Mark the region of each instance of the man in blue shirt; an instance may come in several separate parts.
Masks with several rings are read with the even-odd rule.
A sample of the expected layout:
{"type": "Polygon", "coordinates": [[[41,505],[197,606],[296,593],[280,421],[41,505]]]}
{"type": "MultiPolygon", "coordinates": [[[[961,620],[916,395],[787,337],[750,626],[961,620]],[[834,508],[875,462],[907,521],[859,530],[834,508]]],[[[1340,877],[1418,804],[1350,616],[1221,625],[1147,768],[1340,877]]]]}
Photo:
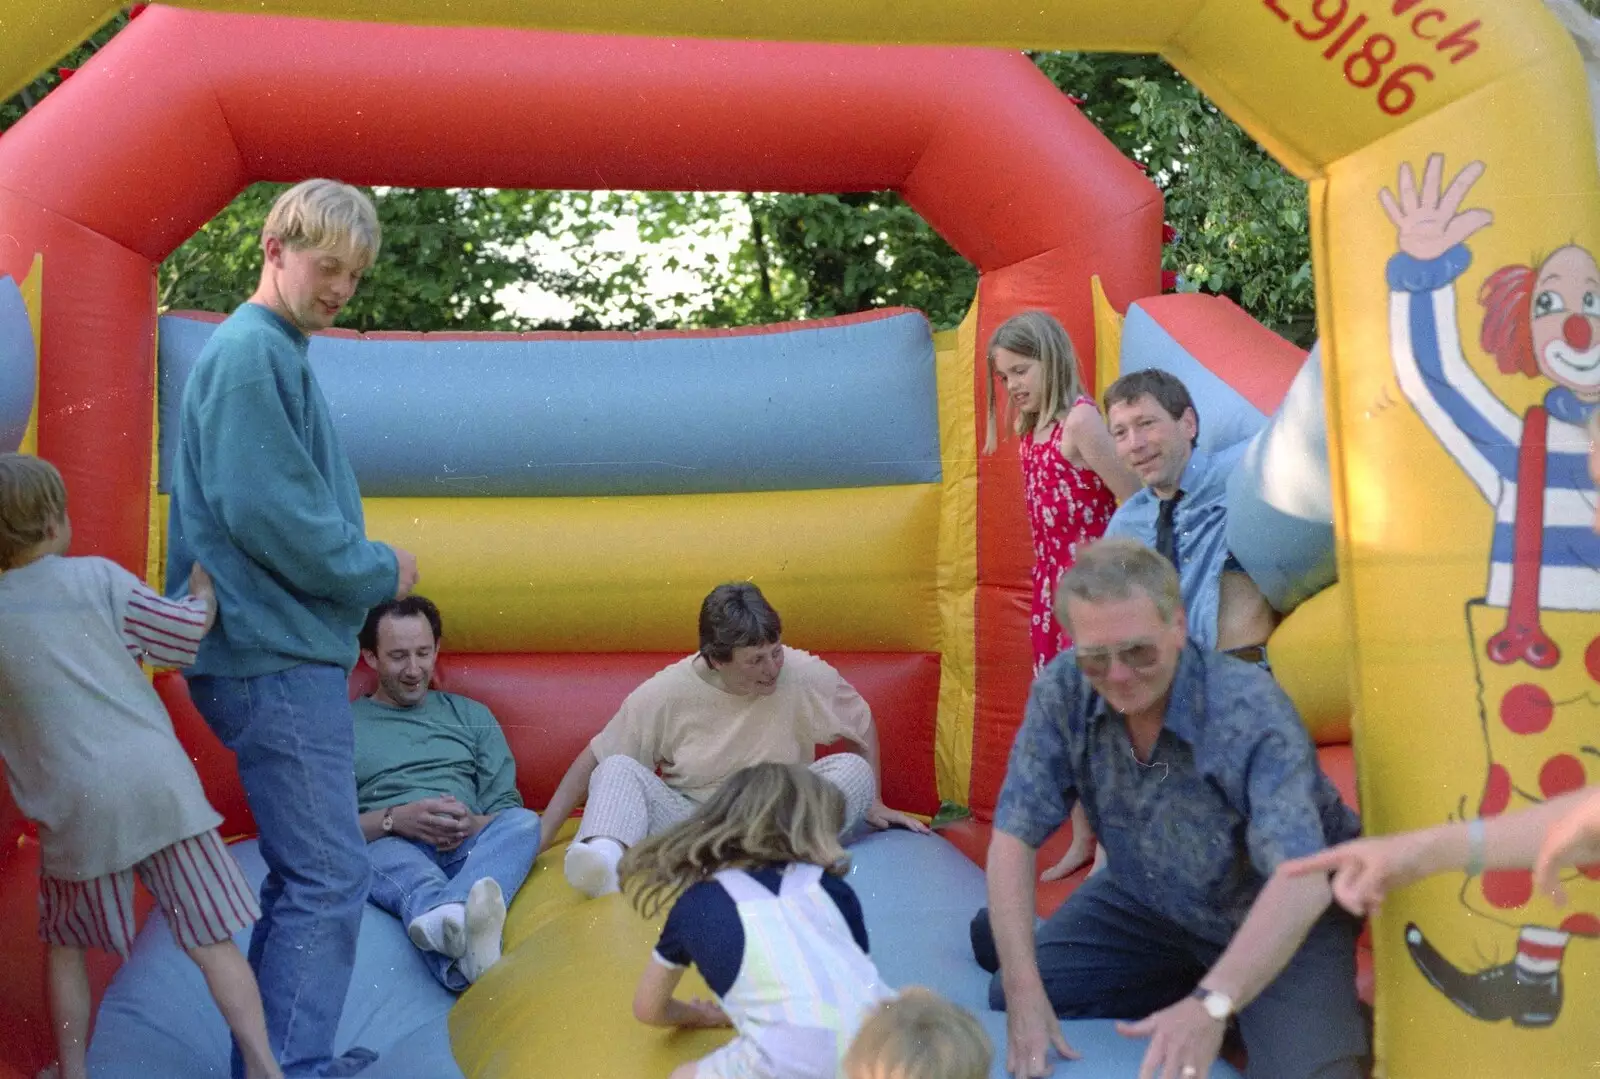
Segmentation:
{"type": "Polygon", "coordinates": [[[1165,556],[1176,566],[1192,638],[1204,648],[1228,651],[1252,663],[1264,661],[1264,644],[1275,623],[1275,616],[1258,588],[1226,548],[1226,466],[1196,447],[1199,419],[1189,393],[1179,378],[1159,369],[1145,369],[1121,377],[1104,394],[1108,425],[1121,460],[1136,472],[1145,485],[1118,508],[1105,534],[1132,536],[1165,556]]]}
{"type": "MultiPolygon", "coordinates": [[[[204,566],[215,581],[219,615],[189,674],[190,697],[214,733],[234,752],[268,871],[248,955],[261,987],[269,1042],[287,1077],[355,1075],[376,1057],[364,1047],[333,1057],[333,1044],[348,987],[370,874],[351,781],[353,734],[346,679],[357,657],[356,636],[370,607],[410,592],[418,577],[411,554],[367,539],[357,482],[307,357],[308,334],[330,327],[377,253],[380,226],[365,194],[332,180],[307,180],[280,195],[262,228],[263,267],[257,291],[214,331],[184,385],[171,493],[167,581],[179,585],[192,562],[204,566]]],[[[234,1075],[242,1075],[242,1060],[234,1052],[234,1075]]]]}
{"type": "Polygon", "coordinates": [[[1057,613],[1076,645],[1050,662],[1035,681],[998,803],[987,866],[990,913],[974,919],[973,940],[981,964],[1000,970],[991,986],[991,1004],[1008,1012],[1008,1067],[1019,1076],[1051,1075],[1050,1048],[1072,1057],[1056,1017],[1121,1019],[1120,1033],[1150,1040],[1141,1075],[1190,1078],[1209,1074],[1231,1017],[1237,1016],[1254,1079],[1362,1079],[1370,1042],[1355,990],[1356,920],[1335,906],[1325,876],[1286,877],[1280,865],[1358,835],[1359,822],[1318,767],[1313,747],[1291,703],[1266,671],[1199,646],[1188,635],[1176,574],[1165,559],[1132,539],[1114,537],[1084,548],[1057,590],[1057,613]],[[1037,847],[1063,822],[1080,798],[1109,858],[1035,934],[1033,869],[1037,847]]]}

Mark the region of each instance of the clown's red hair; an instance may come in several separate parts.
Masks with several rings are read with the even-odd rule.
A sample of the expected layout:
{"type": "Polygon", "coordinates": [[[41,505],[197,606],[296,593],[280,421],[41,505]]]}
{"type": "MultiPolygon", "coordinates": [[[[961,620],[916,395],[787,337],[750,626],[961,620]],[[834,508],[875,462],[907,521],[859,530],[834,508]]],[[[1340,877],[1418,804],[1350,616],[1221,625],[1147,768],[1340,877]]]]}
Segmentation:
{"type": "Polygon", "coordinates": [[[1532,267],[1513,264],[1497,270],[1485,281],[1478,294],[1478,301],[1486,310],[1480,338],[1481,348],[1495,357],[1499,370],[1506,374],[1520,373],[1532,377],[1540,374],[1533,348],[1531,325],[1531,301],[1536,274],[1532,267]]]}

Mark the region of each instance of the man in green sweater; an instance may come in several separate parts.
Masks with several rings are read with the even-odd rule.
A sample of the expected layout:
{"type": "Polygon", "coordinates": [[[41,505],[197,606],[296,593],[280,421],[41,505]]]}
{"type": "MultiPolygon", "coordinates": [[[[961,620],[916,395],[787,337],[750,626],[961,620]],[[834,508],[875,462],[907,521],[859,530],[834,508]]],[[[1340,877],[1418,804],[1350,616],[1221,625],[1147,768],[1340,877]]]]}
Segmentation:
{"type": "MultiPolygon", "coordinates": [[[[335,1058],[334,1039],[347,992],[370,874],[352,786],[353,736],[346,678],[356,659],[355,636],[369,607],[410,592],[418,577],[411,554],[367,539],[357,482],[307,358],[308,334],[331,326],[379,249],[379,228],[372,202],[354,188],[329,180],[308,180],[283,193],[267,216],[262,235],[264,262],[258,289],[213,333],[184,385],[171,494],[167,580],[180,587],[192,562],[205,566],[215,581],[219,616],[188,675],[191,697],[202,716],[235,755],[268,870],[248,954],[261,988],[270,1046],[288,1077],[355,1075],[377,1056],[358,1046],[335,1058]]],[[[243,1074],[236,1048],[233,1075],[243,1074]]]]}
{"type": "Polygon", "coordinates": [[[507,904],[524,882],[540,847],[540,817],[524,807],[515,784],[515,764],[499,724],[488,708],[471,698],[430,689],[443,623],[437,607],[423,596],[413,595],[374,607],[360,635],[361,657],[378,674],[378,690],[352,705],[355,723],[355,774],[360,820],[373,870],[370,901],[400,919],[434,977],[449,990],[461,992],[499,959],[507,904]]]}

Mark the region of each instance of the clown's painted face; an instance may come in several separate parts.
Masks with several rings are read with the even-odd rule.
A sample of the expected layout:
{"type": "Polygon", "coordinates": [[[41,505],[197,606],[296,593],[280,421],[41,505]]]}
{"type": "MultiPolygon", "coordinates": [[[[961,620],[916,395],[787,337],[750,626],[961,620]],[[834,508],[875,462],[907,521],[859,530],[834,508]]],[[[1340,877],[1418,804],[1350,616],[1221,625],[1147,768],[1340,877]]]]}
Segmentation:
{"type": "Polygon", "coordinates": [[[1539,368],[1549,378],[1588,399],[1600,398],[1600,267],[1587,249],[1569,245],[1553,253],[1538,269],[1532,297],[1531,326],[1533,349],[1539,368]]]}

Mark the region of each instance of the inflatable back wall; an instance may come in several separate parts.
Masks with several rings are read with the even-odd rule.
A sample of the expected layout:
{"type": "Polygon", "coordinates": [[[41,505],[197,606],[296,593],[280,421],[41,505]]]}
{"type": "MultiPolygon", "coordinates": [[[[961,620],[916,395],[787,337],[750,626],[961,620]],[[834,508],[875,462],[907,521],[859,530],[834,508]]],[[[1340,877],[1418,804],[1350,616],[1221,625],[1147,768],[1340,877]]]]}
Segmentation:
{"type": "MultiPolygon", "coordinates": [[[[890,746],[918,765],[885,770],[885,798],[920,813],[939,807],[931,756],[939,695],[941,526],[952,491],[941,480],[940,385],[956,410],[966,407],[970,386],[941,375],[926,319],[902,311],[736,333],[468,338],[433,335],[316,336],[308,353],[362,487],[369,532],[415,552],[426,578],[422,590],[441,607],[450,652],[584,654],[591,687],[614,707],[639,679],[637,653],[692,653],[700,600],[722,579],[754,579],[783,616],[786,640],[811,650],[852,654],[851,667],[878,662],[908,673],[897,681],[892,705],[914,720],[885,725],[886,732],[920,731],[920,747],[890,746]]],[[[160,432],[156,489],[166,491],[182,385],[215,322],[167,315],[159,326],[160,432]]],[[[542,805],[570,756],[541,762],[528,792],[542,805]]]]}

